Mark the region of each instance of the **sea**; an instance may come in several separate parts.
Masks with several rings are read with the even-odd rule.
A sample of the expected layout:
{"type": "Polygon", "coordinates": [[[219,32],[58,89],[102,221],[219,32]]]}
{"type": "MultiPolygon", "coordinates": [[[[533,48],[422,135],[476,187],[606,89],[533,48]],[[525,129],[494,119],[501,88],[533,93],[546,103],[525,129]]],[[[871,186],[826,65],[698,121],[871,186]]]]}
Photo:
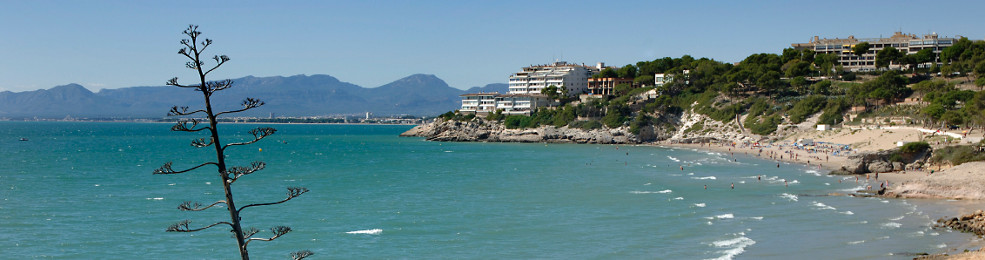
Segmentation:
{"type": "MultiPolygon", "coordinates": [[[[227,148],[227,163],[246,166],[255,161],[267,162],[266,169],[240,178],[233,186],[237,206],[283,200],[289,187],[306,187],[311,191],[283,204],[247,208],[241,212],[244,226],[263,230],[254,237],[269,237],[271,226],[290,226],[294,231],[272,241],[252,241],[248,248],[254,259],[288,259],[289,252],[308,249],[316,254],[309,259],[908,259],[919,253],[951,252],[978,241],[971,235],[933,227],[933,219],[969,212],[982,204],[962,201],[837,197],[876,183],[826,175],[824,171],[798,164],[778,163],[749,155],[652,146],[529,143],[464,143],[427,141],[420,137],[397,137],[413,126],[367,125],[280,124],[277,133],[255,144],[227,148]]],[[[175,170],[214,160],[213,148],[193,148],[189,142],[205,133],[170,132],[170,123],[0,122],[0,259],[237,259],[236,243],[225,225],[189,234],[164,232],[171,223],[190,219],[192,229],[229,219],[224,206],[197,212],[178,211],[177,206],[186,200],[209,204],[222,199],[222,187],[214,166],[176,175],[152,175],[153,170],[172,160],[175,170]]],[[[252,140],[248,130],[262,125],[220,124],[224,143],[252,140]]]]}

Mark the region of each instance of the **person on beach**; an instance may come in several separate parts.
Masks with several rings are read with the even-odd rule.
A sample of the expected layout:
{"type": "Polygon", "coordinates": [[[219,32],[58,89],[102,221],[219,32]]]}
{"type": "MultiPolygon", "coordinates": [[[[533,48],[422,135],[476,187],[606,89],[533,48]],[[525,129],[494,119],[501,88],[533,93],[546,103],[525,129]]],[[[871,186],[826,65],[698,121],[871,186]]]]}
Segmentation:
{"type": "Polygon", "coordinates": [[[734,183],[731,183],[731,189],[734,189],[734,183]]]}
{"type": "Polygon", "coordinates": [[[757,175],[757,182],[760,181],[761,181],[761,175],[757,175]]]}
{"type": "Polygon", "coordinates": [[[777,164],[777,168],[780,168],[780,164],[778,162],[777,164]]]}
{"type": "Polygon", "coordinates": [[[704,189],[707,190],[707,185],[704,185],[704,189]]]}

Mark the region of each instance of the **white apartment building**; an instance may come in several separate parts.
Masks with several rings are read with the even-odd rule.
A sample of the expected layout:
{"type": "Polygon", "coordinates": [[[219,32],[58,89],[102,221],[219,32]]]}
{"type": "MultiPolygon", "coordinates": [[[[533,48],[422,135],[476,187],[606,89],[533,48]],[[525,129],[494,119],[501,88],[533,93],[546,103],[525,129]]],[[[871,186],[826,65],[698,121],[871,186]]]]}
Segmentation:
{"type": "Polygon", "coordinates": [[[559,61],[551,64],[525,67],[519,72],[512,74],[509,79],[509,94],[541,94],[541,90],[549,86],[553,85],[559,88],[567,88],[569,97],[588,92],[588,78],[598,72],[598,68],[581,65],[571,64],[563,61],[559,61]]]}
{"type": "MultiPolygon", "coordinates": [[[[892,47],[905,54],[914,54],[923,49],[932,49],[935,55],[939,55],[944,48],[951,46],[962,37],[958,36],[952,38],[940,37],[935,33],[924,35],[920,37],[913,34],[904,34],[896,31],[890,38],[857,38],[853,36],[843,39],[830,39],[826,38],[822,39],[816,36],[808,43],[794,43],[790,45],[796,49],[810,49],[819,54],[824,53],[832,53],[839,56],[838,63],[847,71],[871,71],[876,70],[875,61],[876,54],[881,50],[887,47],[892,47]],[[871,47],[869,51],[859,56],[852,51],[852,47],[863,42],[868,42],[871,47]]],[[[918,67],[930,67],[934,62],[918,65],[918,67]]],[[[900,68],[900,64],[891,64],[890,68],[900,68]]],[[[940,61],[935,62],[940,66],[940,61]]]]}
{"type": "Polygon", "coordinates": [[[662,86],[673,81],[674,78],[672,74],[658,73],[657,72],[654,76],[655,86],[662,86]]]}
{"type": "Polygon", "coordinates": [[[464,114],[486,114],[495,112],[496,108],[496,97],[500,95],[496,91],[491,93],[472,93],[460,95],[462,98],[462,105],[459,111],[464,114]]]}
{"type": "Polygon", "coordinates": [[[500,95],[496,97],[496,110],[502,110],[502,114],[511,115],[529,115],[537,108],[551,105],[553,101],[545,95],[537,93],[539,94],[510,94],[500,95]]]}

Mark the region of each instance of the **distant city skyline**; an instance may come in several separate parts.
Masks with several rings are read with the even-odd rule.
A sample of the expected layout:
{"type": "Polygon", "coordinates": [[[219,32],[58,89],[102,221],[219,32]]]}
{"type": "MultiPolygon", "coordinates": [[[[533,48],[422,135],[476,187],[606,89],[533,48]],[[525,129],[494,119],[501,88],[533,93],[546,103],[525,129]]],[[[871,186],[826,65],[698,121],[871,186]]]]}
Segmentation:
{"type": "Polygon", "coordinates": [[[163,86],[166,80],[176,76],[189,83],[193,76],[177,53],[182,30],[189,24],[198,24],[205,37],[215,40],[208,53],[229,55],[232,60],[214,73],[214,80],[227,78],[324,74],[371,89],[416,73],[433,74],[459,89],[507,82],[508,76],[522,67],[559,60],[588,65],[603,62],[610,66],[621,66],[647,60],[688,55],[735,63],[754,53],[778,53],[796,42],[806,42],[815,36],[823,38],[862,38],[887,37],[898,31],[920,35],[932,33],[950,37],[961,35],[976,40],[985,38],[985,20],[979,19],[985,1],[902,1],[888,2],[862,1],[826,1],[822,3],[805,1],[628,1],[615,3],[594,1],[505,1],[483,2],[457,1],[298,1],[280,2],[254,1],[2,1],[4,8],[0,9],[0,91],[32,91],[76,82],[93,91],[135,86],[163,86]]]}

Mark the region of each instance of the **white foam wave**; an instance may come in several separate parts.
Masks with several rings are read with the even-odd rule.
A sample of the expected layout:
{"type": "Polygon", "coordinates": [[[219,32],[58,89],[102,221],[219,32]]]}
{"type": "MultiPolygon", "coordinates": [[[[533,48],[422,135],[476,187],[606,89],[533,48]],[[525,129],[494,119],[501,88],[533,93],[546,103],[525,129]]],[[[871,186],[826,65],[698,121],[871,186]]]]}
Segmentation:
{"type": "Polygon", "coordinates": [[[749,219],[757,220],[761,220],[765,217],[760,216],[758,217],[752,217],[749,219]]]}
{"type": "Polygon", "coordinates": [[[726,213],[728,214],[724,214],[715,216],[715,218],[720,219],[730,219],[734,218],[734,215],[731,213],[726,213]]]}
{"type": "Polygon", "coordinates": [[[718,179],[714,176],[707,176],[705,177],[691,177],[692,179],[701,180],[714,180],[718,179]]]}
{"type": "Polygon", "coordinates": [[[791,201],[797,202],[799,198],[795,195],[786,193],[782,193],[780,196],[781,198],[785,198],[791,201]]]}
{"type": "Polygon", "coordinates": [[[362,230],[352,231],[346,232],[346,234],[360,234],[377,235],[381,234],[383,230],[381,229],[370,229],[366,230],[362,230]]]}
{"type": "Polygon", "coordinates": [[[685,198],[681,197],[678,197],[674,198],[674,200],[682,200],[685,198]]]}
{"type": "Polygon", "coordinates": [[[851,211],[846,211],[844,212],[839,212],[846,215],[853,215],[855,214],[851,211]]]}
{"type": "Polygon", "coordinates": [[[146,198],[146,200],[162,200],[165,198],[161,197],[156,197],[152,198],[146,198]]]}
{"type": "Polygon", "coordinates": [[[937,244],[937,248],[946,248],[947,246],[948,245],[943,243],[938,245],[937,244]]]}
{"type": "Polygon", "coordinates": [[[860,244],[866,242],[863,240],[859,240],[861,241],[853,241],[846,243],[850,245],[860,244]]]}
{"type": "Polygon", "coordinates": [[[813,174],[813,175],[817,176],[821,176],[820,172],[816,170],[806,170],[805,173],[813,174]]]}
{"type": "Polygon", "coordinates": [[[835,208],[819,202],[813,201],[812,204],[813,205],[818,208],[824,210],[836,210],[836,208],[835,208]]]}
{"type": "Polygon", "coordinates": [[[694,203],[696,204],[692,204],[696,207],[702,207],[702,208],[706,206],[706,204],[704,203],[694,203]]]}
{"type": "Polygon", "coordinates": [[[670,193],[673,191],[668,189],[667,190],[657,191],[632,191],[629,193],[636,194],[663,194],[670,193]]]}
{"type": "Polygon", "coordinates": [[[724,254],[714,260],[728,260],[732,259],[736,256],[743,253],[745,248],[752,245],[757,242],[745,236],[740,237],[726,240],[714,241],[711,245],[715,247],[722,248],[729,248],[729,249],[718,252],[724,254]]]}
{"type": "Polygon", "coordinates": [[[893,221],[897,221],[901,220],[906,216],[898,216],[900,217],[889,219],[889,220],[893,221]]]}
{"type": "Polygon", "coordinates": [[[680,162],[681,161],[677,158],[671,156],[667,156],[667,158],[671,160],[676,162],[680,162]]]}
{"type": "Polygon", "coordinates": [[[887,228],[900,228],[902,225],[900,223],[892,222],[889,222],[881,224],[882,227],[887,228]]]}

